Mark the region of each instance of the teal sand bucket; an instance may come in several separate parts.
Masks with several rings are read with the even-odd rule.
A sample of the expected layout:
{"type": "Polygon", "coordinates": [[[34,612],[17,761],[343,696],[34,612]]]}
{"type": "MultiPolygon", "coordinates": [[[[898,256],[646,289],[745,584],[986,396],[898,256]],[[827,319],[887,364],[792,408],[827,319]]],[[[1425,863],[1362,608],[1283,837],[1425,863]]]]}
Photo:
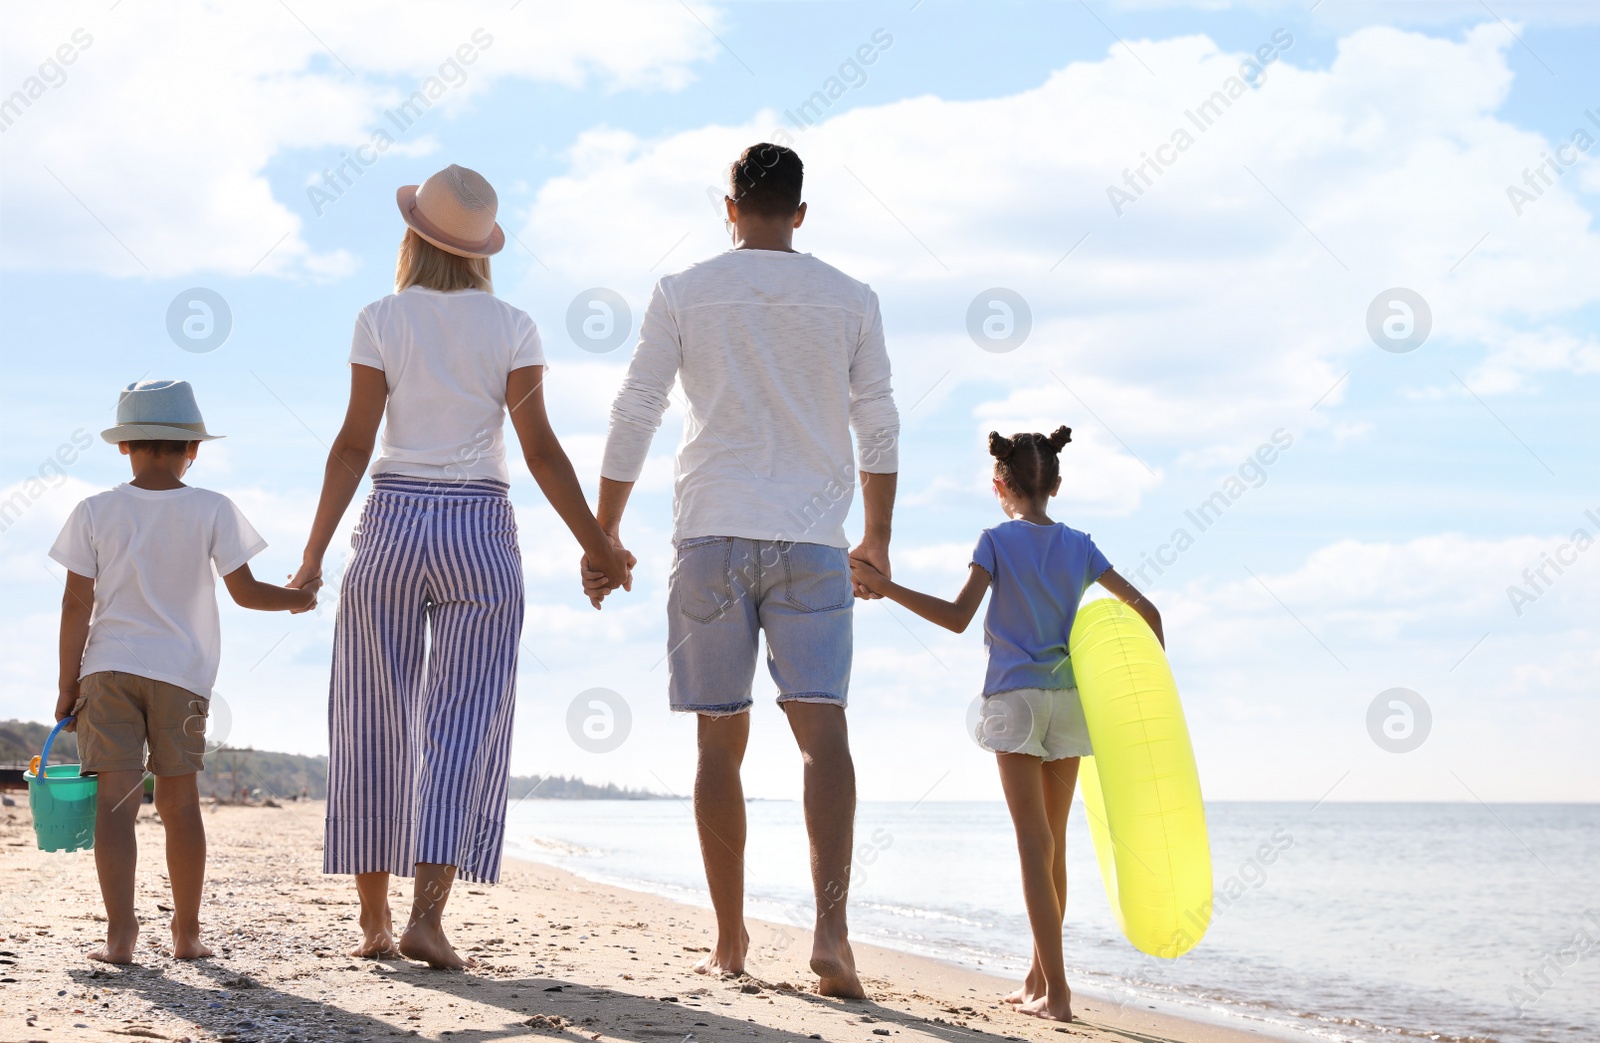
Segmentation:
{"type": "Polygon", "coordinates": [[[42,753],[25,773],[38,846],[43,851],[73,851],[93,848],[97,800],[97,778],[81,776],[81,764],[47,765],[50,749],[57,735],[74,718],[68,717],[57,724],[46,740],[42,753]]]}

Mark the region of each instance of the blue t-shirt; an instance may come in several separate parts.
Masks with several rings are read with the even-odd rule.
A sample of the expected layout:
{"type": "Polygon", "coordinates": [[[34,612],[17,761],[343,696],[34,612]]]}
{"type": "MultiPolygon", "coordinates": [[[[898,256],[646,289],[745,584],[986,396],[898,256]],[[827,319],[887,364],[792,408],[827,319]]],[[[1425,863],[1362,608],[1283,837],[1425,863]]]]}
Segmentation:
{"type": "Polygon", "coordinates": [[[1082,595],[1111,565],[1087,534],[1059,523],[1043,527],[1023,520],[1012,520],[983,531],[971,559],[991,576],[992,590],[985,622],[985,642],[989,655],[983,695],[1022,688],[1057,689],[1076,687],[1068,655],[1068,640],[1082,595]]]}

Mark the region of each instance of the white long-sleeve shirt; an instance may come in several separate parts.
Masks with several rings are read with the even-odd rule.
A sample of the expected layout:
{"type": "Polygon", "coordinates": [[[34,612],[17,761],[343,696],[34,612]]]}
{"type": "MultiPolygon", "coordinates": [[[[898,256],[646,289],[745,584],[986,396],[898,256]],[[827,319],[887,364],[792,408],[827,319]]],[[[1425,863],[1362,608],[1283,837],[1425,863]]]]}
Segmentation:
{"type": "Polygon", "coordinates": [[[877,298],[869,287],[808,254],[763,250],[732,250],[660,280],[649,303],[629,371],[613,407],[601,475],[623,483],[637,481],[675,381],[680,381],[688,412],[676,461],[674,541],[714,535],[848,547],[843,526],[853,496],[856,466],[866,473],[896,473],[899,424],[877,298]],[[854,430],[860,461],[853,460],[850,430],[854,430]]]}

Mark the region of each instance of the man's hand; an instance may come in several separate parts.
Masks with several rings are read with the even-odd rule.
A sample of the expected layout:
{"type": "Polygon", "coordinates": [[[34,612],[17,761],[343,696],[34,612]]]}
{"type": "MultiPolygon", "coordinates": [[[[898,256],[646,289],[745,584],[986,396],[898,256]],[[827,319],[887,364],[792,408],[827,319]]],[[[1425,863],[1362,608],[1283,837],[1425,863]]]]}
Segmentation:
{"type": "Polygon", "coordinates": [[[614,560],[597,569],[586,553],[580,560],[580,572],[585,595],[598,611],[601,607],[601,603],[608,594],[619,587],[631,592],[631,571],[637,560],[633,554],[625,549],[616,534],[607,533],[615,552],[614,560]]]}
{"type": "Polygon", "coordinates": [[[856,576],[857,563],[868,566],[885,580],[892,577],[887,545],[869,544],[864,541],[849,553],[852,569],[852,581],[855,595],[859,598],[870,600],[878,599],[884,596],[866,585],[856,576]]]}
{"type": "Polygon", "coordinates": [[[859,596],[869,596],[877,599],[885,596],[887,585],[890,581],[889,577],[864,559],[851,557],[852,582],[859,596]],[[859,595],[862,590],[868,591],[868,595],[859,595]]]}

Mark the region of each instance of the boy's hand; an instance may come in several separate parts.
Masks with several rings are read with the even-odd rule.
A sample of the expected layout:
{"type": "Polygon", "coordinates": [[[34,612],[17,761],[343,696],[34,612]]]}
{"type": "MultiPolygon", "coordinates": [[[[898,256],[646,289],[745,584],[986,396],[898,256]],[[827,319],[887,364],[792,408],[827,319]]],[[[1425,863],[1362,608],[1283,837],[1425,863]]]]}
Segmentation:
{"type": "Polygon", "coordinates": [[[883,597],[891,580],[872,564],[860,558],[852,557],[850,561],[853,584],[869,591],[876,597],[883,597]]]}
{"type": "Polygon", "coordinates": [[[300,614],[314,610],[317,606],[317,593],[323,584],[321,578],[311,578],[298,587],[291,584],[290,589],[297,590],[305,595],[303,602],[299,607],[294,607],[289,610],[291,614],[300,614]]]}
{"type": "MultiPolygon", "coordinates": [[[[72,715],[80,696],[79,683],[75,679],[69,686],[65,684],[61,686],[55,710],[54,719],[59,722],[72,715]]],[[[63,729],[70,732],[76,731],[77,722],[74,721],[63,729]]]]}

